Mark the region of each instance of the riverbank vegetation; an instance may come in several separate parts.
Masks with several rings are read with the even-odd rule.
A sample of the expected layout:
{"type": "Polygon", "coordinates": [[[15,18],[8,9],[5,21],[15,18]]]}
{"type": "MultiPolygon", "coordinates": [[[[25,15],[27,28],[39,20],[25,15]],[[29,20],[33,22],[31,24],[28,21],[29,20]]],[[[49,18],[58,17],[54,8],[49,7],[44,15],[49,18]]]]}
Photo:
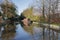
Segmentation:
{"type": "Polygon", "coordinates": [[[37,15],[33,15],[33,7],[29,8],[26,8],[28,9],[24,10],[22,14],[27,18],[31,19],[32,21],[39,22],[40,21],[39,18],[41,18],[37,15]]]}
{"type": "MultiPolygon", "coordinates": [[[[5,0],[1,3],[0,4],[0,13],[2,17],[1,20],[2,18],[4,22],[2,23],[6,25],[4,25],[4,29],[5,31],[14,30],[16,28],[14,24],[14,20],[13,20],[17,15],[18,17],[17,13],[17,9],[16,5],[12,2],[9,1],[9,0],[5,0]]],[[[2,25],[2,24],[1,23],[1,25],[2,25]]]]}

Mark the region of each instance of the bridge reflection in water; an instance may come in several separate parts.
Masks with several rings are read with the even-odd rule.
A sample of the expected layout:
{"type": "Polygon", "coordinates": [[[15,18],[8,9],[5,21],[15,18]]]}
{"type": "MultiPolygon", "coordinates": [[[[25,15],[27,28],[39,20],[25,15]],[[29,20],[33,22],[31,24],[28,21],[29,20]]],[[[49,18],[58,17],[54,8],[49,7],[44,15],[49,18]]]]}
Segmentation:
{"type": "MultiPolygon", "coordinates": [[[[33,24],[30,26],[29,27],[26,27],[25,26],[23,27],[19,24],[16,25],[16,32],[15,31],[13,32],[11,31],[11,32],[8,32],[7,33],[3,31],[0,38],[0,40],[43,40],[43,36],[44,36],[45,39],[44,40],[49,40],[49,30],[46,27],[44,31],[44,35],[43,35],[43,28],[39,26],[39,24],[33,24]]],[[[59,36],[60,37],[60,33],[59,32],[57,32],[55,30],[54,31],[53,30],[50,30],[50,40],[60,40],[59,36]]],[[[1,33],[1,32],[0,33],[1,33]]]]}

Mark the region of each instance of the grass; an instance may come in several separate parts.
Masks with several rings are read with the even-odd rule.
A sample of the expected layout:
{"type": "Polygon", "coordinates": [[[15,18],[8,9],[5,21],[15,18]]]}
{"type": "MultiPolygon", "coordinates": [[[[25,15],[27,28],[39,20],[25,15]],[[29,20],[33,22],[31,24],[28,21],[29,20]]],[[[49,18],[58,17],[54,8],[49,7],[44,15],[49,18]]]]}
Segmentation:
{"type": "MultiPolygon", "coordinates": [[[[55,25],[60,26],[60,23],[51,23],[50,24],[55,25]]],[[[42,21],[41,23],[45,23],[48,24],[50,23],[46,22],[42,21]]]]}

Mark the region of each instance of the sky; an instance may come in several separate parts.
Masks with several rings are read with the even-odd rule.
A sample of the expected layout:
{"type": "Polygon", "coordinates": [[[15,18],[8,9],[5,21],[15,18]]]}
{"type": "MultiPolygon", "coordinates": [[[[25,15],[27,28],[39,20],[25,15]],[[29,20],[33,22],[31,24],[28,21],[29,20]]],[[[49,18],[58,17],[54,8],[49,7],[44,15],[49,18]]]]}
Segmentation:
{"type": "Polygon", "coordinates": [[[12,1],[17,7],[18,11],[18,15],[19,15],[26,9],[31,5],[32,1],[33,0],[12,0],[12,1]]]}

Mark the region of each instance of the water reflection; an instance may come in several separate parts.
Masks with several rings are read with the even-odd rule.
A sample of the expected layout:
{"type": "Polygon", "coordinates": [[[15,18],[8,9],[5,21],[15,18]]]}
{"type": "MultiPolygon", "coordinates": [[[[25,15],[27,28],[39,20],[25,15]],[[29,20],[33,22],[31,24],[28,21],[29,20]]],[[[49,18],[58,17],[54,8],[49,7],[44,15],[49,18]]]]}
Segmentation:
{"type": "Polygon", "coordinates": [[[15,40],[31,40],[31,35],[24,30],[21,26],[22,25],[18,24],[17,27],[16,33],[15,40]]]}
{"type": "Polygon", "coordinates": [[[15,32],[11,32],[7,33],[2,33],[1,40],[13,40],[15,36],[15,32]]]}
{"type": "Polygon", "coordinates": [[[32,25],[28,27],[29,28],[24,27],[25,31],[26,31],[32,35],[32,39],[35,40],[42,40],[42,28],[38,25],[40,24],[32,24],[32,25]]]}
{"type": "MultiPolygon", "coordinates": [[[[11,32],[13,31],[9,32],[7,32],[3,31],[1,36],[0,39],[1,40],[43,40],[43,28],[40,27],[39,24],[33,24],[27,27],[25,26],[23,27],[19,24],[17,24],[16,27],[16,31],[11,32]]],[[[52,30],[50,30],[50,34],[51,40],[52,40],[56,39],[57,40],[58,37],[58,39],[59,40],[60,38],[59,39],[60,36],[60,34],[52,30]],[[53,36],[53,34],[54,34],[54,35],[53,36]],[[54,36],[54,39],[53,38],[54,36]],[[59,35],[59,36],[58,36],[58,35],[59,35]]],[[[50,40],[48,38],[49,32],[47,28],[45,28],[44,32],[45,36],[45,40],[50,40]]]]}
{"type": "Polygon", "coordinates": [[[16,27],[16,32],[14,31],[8,31],[10,32],[3,31],[1,32],[1,36],[0,40],[32,40],[31,34],[30,34],[24,30],[20,24],[16,25],[17,29],[16,27]]]}

